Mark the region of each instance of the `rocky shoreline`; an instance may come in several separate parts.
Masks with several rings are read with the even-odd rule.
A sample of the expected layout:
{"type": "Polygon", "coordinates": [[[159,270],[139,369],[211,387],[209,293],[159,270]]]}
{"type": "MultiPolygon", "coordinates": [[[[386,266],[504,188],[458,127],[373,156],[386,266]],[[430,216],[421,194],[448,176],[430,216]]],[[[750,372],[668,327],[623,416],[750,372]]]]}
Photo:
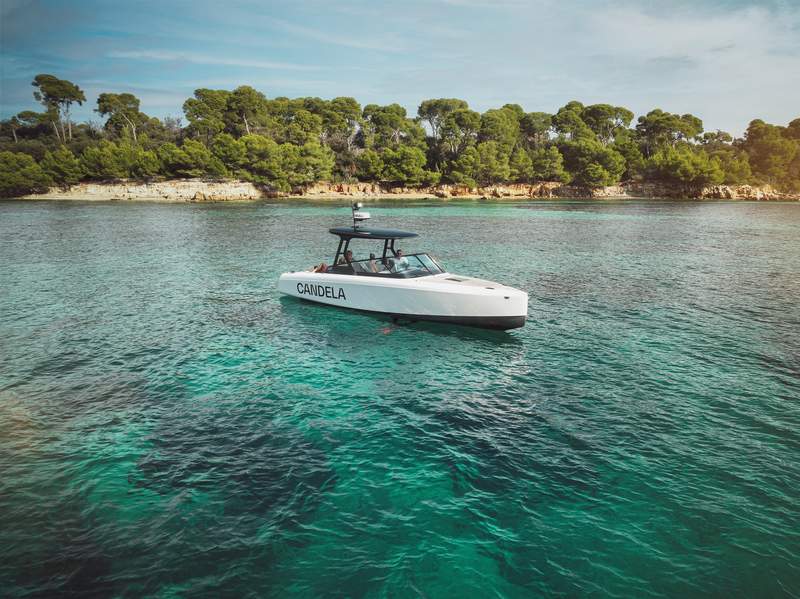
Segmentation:
{"type": "Polygon", "coordinates": [[[54,188],[43,194],[27,195],[23,199],[52,200],[111,201],[116,200],[174,202],[209,202],[296,198],[312,200],[393,199],[488,199],[493,200],[556,199],[674,199],[707,200],[786,201],[800,201],[800,194],[781,193],[768,186],[732,185],[717,185],[695,190],[651,183],[626,183],[615,186],[592,189],[577,187],[555,182],[495,185],[471,188],[464,186],[446,184],[427,187],[397,187],[366,183],[320,183],[286,192],[278,192],[246,181],[210,181],[197,179],[145,182],[81,183],[64,189],[54,188]]]}

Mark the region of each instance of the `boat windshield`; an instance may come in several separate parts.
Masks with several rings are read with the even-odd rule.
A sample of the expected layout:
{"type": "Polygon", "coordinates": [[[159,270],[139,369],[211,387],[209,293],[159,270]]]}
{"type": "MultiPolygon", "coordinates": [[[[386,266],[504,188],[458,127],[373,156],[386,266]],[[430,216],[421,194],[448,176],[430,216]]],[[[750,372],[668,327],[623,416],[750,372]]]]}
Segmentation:
{"type": "Polygon", "coordinates": [[[349,263],[331,267],[328,272],[342,274],[352,274],[372,276],[388,276],[406,278],[412,278],[440,274],[446,271],[431,257],[426,252],[399,257],[390,255],[385,258],[377,257],[373,259],[355,260],[349,263]]]}

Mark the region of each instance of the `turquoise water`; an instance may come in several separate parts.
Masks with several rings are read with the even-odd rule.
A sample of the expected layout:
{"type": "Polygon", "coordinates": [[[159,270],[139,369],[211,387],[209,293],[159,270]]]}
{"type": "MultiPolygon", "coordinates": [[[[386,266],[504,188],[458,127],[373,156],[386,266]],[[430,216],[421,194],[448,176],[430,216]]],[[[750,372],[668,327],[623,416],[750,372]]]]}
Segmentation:
{"type": "Polygon", "coordinates": [[[250,596],[451,597],[481,596],[776,597],[800,594],[800,205],[731,203],[558,203],[370,206],[375,224],[421,232],[402,249],[432,251],[451,271],[503,281],[530,292],[530,318],[525,328],[503,334],[428,323],[396,327],[389,320],[280,297],[274,289],[278,273],[330,259],[334,243],[326,228],[347,223],[348,209],[324,205],[187,205],[0,202],[0,595],[14,597],[250,596]]]}

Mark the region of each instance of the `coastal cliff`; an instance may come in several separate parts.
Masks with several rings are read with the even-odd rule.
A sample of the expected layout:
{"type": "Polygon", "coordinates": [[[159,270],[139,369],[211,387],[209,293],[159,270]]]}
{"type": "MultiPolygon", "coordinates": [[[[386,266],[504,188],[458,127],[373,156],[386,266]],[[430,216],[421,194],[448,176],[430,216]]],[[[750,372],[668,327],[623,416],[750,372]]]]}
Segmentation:
{"type": "Polygon", "coordinates": [[[47,193],[26,195],[23,199],[42,199],[95,201],[128,200],[174,202],[255,200],[268,197],[264,190],[249,182],[241,181],[208,181],[200,179],[182,179],[147,183],[135,182],[81,183],[64,188],[58,187],[51,188],[47,193]]]}
{"type": "Polygon", "coordinates": [[[547,198],[614,199],[721,199],[763,201],[800,200],[800,194],[792,195],[778,192],[769,186],[759,187],[747,185],[716,185],[694,190],[666,185],[647,183],[632,183],[596,188],[588,188],[563,184],[558,182],[543,182],[531,184],[500,184],[470,188],[465,186],[443,184],[429,187],[384,187],[372,184],[319,184],[306,188],[299,196],[324,199],[344,197],[365,198],[403,196],[410,197],[482,199],[527,199],[547,198]]]}
{"type": "Polygon", "coordinates": [[[695,189],[651,183],[631,183],[591,189],[554,182],[545,182],[530,184],[503,184],[475,187],[445,184],[425,187],[386,186],[372,183],[320,183],[288,192],[279,192],[245,181],[210,181],[198,179],[185,179],[145,183],[138,182],[82,183],[65,188],[52,188],[46,193],[23,196],[27,199],[103,201],[117,200],[140,201],[187,202],[245,201],[273,198],[303,198],[315,200],[368,199],[387,198],[426,199],[482,199],[513,200],[551,198],[618,199],[680,199],[709,200],[716,199],[762,201],[799,201],[800,194],[781,193],[768,186],[759,187],[747,185],[717,185],[695,189]]]}

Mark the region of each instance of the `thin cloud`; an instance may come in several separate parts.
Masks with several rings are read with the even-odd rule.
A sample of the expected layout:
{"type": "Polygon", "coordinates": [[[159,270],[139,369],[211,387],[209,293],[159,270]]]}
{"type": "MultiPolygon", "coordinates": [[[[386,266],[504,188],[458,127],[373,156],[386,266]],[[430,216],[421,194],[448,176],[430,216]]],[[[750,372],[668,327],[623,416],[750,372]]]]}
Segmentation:
{"type": "Polygon", "coordinates": [[[679,70],[683,70],[695,67],[697,65],[697,61],[686,55],[671,55],[669,56],[660,56],[651,58],[646,61],[648,68],[656,69],[661,71],[666,70],[672,71],[679,70]]]}
{"type": "Polygon", "coordinates": [[[464,8],[480,8],[495,9],[518,8],[524,8],[530,5],[522,0],[444,0],[440,0],[442,3],[453,6],[464,8]]]}
{"type": "Polygon", "coordinates": [[[319,42],[357,49],[361,49],[391,52],[399,52],[403,49],[399,40],[395,39],[390,35],[381,40],[373,40],[365,39],[359,35],[345,36],[336,35],[320,30],[298,25],[281,19],[271,18],[270,21],[286,31],[300,35],[319,42]]]}
{"type": "Polygon", "coordinates": [[[319,66],[279,62],[245,59],[217,57],[193,53],[153,50],[151,51],[114,51],[108,54],[108,58],[122,59],[145,60],[176,62],[183,62],[204,65],[217,65],[264,69],[299,70],[304,71],[319,70],[319,66]]]}

